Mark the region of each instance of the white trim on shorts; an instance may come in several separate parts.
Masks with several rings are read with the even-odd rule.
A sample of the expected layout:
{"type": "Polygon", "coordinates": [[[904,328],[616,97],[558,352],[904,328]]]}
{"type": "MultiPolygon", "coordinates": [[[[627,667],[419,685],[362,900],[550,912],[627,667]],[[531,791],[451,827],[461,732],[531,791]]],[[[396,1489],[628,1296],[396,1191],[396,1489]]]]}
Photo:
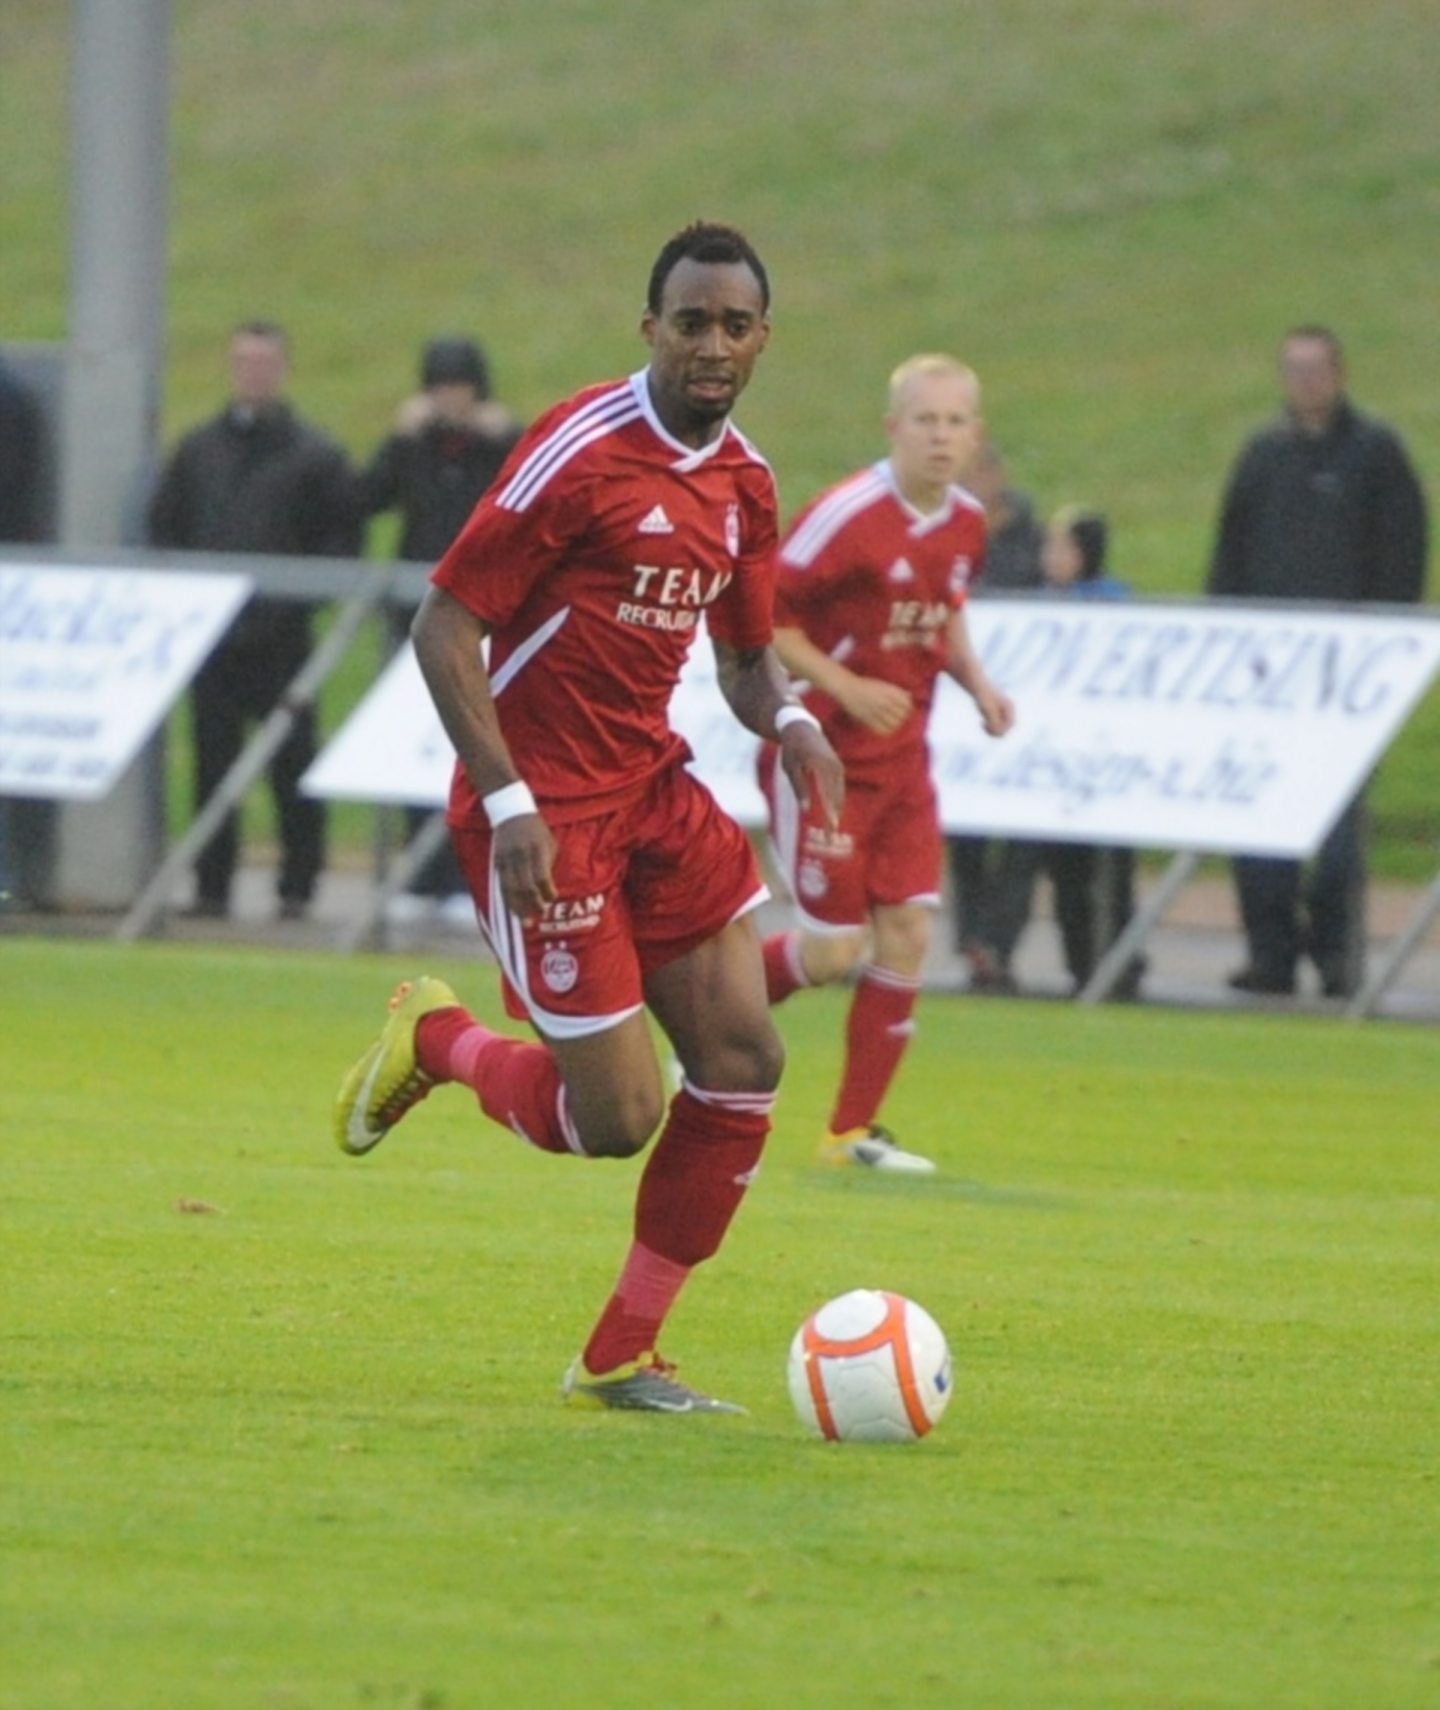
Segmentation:
{"type": "Polygon", "coordinates": [[[493,841],[489,853],[489,911],[477,909],[480,925],[503,972],[519,996],[536,1027],[549,1038],[567,1040],[588,1037],[616,1027],[643,1009],[643,1003],[635,1003],[620,1011],[600,1015],[570,1016],[549,1011],[537,1002],[530,988],[522,919],[506,907],[494,858],[493,841]]]}

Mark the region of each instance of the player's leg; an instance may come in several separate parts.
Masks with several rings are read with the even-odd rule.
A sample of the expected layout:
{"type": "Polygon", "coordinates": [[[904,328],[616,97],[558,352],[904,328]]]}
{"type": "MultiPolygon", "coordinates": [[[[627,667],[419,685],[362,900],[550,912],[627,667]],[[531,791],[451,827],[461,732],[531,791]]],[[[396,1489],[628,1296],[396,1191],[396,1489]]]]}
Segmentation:
{"type": "Polygon", "coordinates": [[[759,937],[750,915],[766,894],[747,839],[719,810],[708,792],[678,768],[653,796],[652,834],[634,859],[626,888],[645,974],[644,997],[672,1043],[683,1077],[644,1169],[636,1201],[634,1238],[617,1286],[566,1385],[571,1398],[623,1406],[633,1383],[654,1384],[652,1355],[666,1316],[693,1269],[716,1252],[754,1177],[769,1128],[784,1051],[769,1014],[759,937]]]}
{"type": "MultiPolygon", "coordinates": [[[[731,923],[713,938],[649,974],[646,998],[678,1055],[685,1074],[643,1172],[637,1195],[633,1241],[617,1284],[566,1384],[569,1397],[620,1406],[636,1384],[654,1386],[656,1352],[662,1326],[692,1270],[717,1251],[758,1169],[783,1063],[783,1047],[770,1019],[764,991],[758,935],[749,917],[731,923]]],[[[673,1384],[671,1370],[660,1361],[657,1375],[673,1384]]]]}
{"type": "Polygon", "coordinates": [[[557,901],[540,919],[523,922],[506,911],[493,868],[488,831],[459,829],[454,840],[479,918],[503,971],[507,1013],[532,1024],[544,1043],[500,1033],[478,1020],[443,982],[427,978],[401,985],[382,1033],[346,1076],[336,1106],[336,1138],[344,1151],[367,1152],[436,1084],[457,1083],[471,1088],[486,1114],[540,1150],[591,1156],[628,1156],[643,1146],[664,1112],[659,1073],[644,1018],[641,975],[620,880],[625,862],[624,838],[604,820],[563,827],[556,867],[557,901]]]}
{"type": "Polygon", "coordinates": [[[864,955],[867,933],[864,927],[840,927],[823,930],[813,923],[773,934],[765,940],[762,948],[768,1000],[772,1005],[782,1003],[797,990],[837,983],[849,977],[864,955]]]}
{"type": "Polygon", "coordinates": [[[894,1172],[931,1173],[933,1162],[901,1147],[877,1119],[914,1032],[914,1014],[938,908],[942,848],[934,792],[926,774],[903,777],[873,806],[857,849],[869,895],[872,936],[871,958],[859,971],[847,1020],[843,1074],[821,1155],[829,1161],[894,1172]]]}
{"type": "Polygon", "coordinates": [[[926,904],[877,905],[873,913],[872,958],[860,969],[847,1018],[843,1074],[821,1154],[829,1161],[904,1173],[930,1173],[935,1165],[919,1155],[901,1148],[878,1118],[915,1030],[914,1013],[920,990],[920,977],[933,935],[934,909],[926,904]]]}
{"type": "Polygon", "coordinates": [[[857,845],[863,840],[866,805],[874,791],[849,790],[839,828],[830,828],[820,802],[802,807],[770,744],[760,755],[759,780],[769,808],[773,859],[795,904],[798,925],[767,937],[762,947],[768,1002],[778,1005],[799,990],[845,979],[859,961],[865,943],[867,910],[862,868],[855,860],[857,845]]]}

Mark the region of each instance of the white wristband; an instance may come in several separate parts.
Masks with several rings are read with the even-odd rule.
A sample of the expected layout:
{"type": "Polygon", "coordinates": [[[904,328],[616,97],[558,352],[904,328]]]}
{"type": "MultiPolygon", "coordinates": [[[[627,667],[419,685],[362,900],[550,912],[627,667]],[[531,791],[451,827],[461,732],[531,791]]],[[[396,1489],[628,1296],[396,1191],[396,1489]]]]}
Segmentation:
{"type": "Polygon", "coordinates": [[[506,821],[525,814],[533,814],[538,811],[533,795],[528,785],[522,781],[516,781],[489,793],[481,799],[492,829],[497,829],[506,821]]]}
{"type": "Polygon", "coordinates": [[[821,724],[814,714],[802,706],[792,703],[788,703],[780,708],[775,715],[774,723],[777,736],[782,735],[786,728],[794,724],[802,722],[812,727],[817,731],[821,730],[821,724]]]}

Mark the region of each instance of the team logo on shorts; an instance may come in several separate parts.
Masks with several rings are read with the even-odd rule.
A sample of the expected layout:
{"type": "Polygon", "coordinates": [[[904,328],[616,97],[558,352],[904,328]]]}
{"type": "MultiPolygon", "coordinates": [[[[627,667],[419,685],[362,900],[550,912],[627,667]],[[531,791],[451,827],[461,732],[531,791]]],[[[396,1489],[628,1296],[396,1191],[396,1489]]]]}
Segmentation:
{"type": "Polygon", "coordinates": [[[799,867],[797,877],[798,888],[802,896],[808,899],[817,900],[824,897],[828,889],[828,881],[823,867],[816,861],[803,861],[799,867]]]}
{"type": "Polygon", "coordinates": [[[732,558],[737,556],[740,548],[740,529],[739,508],[737,503],[732,502],[727,505],[724,524],[726,548],[732,558]]]}
{"type": "Polygon", "coordinates": [[[541,961],[541,974],[547,986],[558,995],[569,992],[577,982],[579,969],[576,957],[564,948],[551,947],[545,953],[541,961]]]}

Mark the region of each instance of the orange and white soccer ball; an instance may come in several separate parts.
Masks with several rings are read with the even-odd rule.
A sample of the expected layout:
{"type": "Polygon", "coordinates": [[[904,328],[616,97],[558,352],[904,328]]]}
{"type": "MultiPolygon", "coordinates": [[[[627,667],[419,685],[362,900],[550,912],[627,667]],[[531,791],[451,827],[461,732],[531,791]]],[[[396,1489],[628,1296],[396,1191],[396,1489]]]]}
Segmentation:
{"type": "Polygon", "coordinates": [[[953,1387],[952,1359],[946,1338],[934,1319],[914,1302],[889,1291],[856,1289],[827,1302],[805,1321],[791,1343],[788,1368],[789,1391],[800,1421],[815,1434],[836,1441],[907,1442],[927,1435],[945,1410],[953,1387]]]}

